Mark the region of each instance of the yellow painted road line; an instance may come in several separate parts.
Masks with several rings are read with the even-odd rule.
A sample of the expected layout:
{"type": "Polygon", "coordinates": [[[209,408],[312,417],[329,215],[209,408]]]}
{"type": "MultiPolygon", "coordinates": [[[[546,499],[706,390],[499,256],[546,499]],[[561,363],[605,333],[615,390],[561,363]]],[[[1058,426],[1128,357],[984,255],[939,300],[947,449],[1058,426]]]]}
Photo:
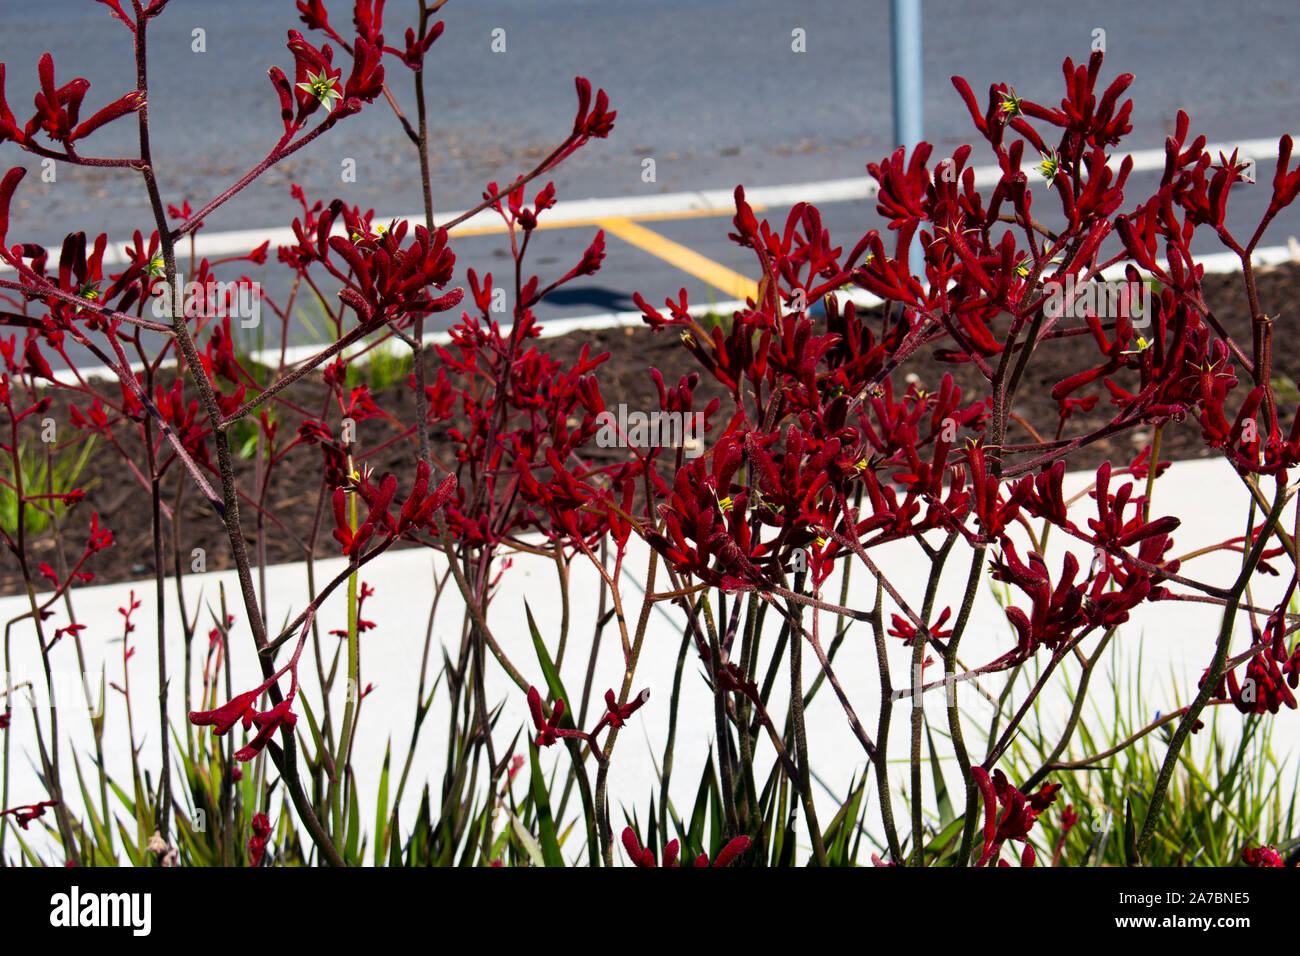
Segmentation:
{"type": "MultiPolygon", "coordinates": [[[[675,220],[716,216],[733,216],[735,212],[709,209],[638,214],[633,218],[637,221],[675,220]]],[[[466,237],[505,233],[508,229],[504,222],[499,221],[489,226],[467,226],[463,224],[448,231],[456,237],[466,237]]],[[[538,222],[537,229],[569,229],[597,225],[601,218],[582,218],[552,220],[542,219],[538,222]]],[[[763,206],[753,204],[751,208],[756,212],[765,211],[763,206]]]]}
{"type": "Polygon", "coordinates": [[[596,220],[595,224],[628,243],[635,246],[704,281],[736,299],[758,298],[757,284],[750,279],[688,248],[644,227],[629,219],[612,217],[596,220]]]}

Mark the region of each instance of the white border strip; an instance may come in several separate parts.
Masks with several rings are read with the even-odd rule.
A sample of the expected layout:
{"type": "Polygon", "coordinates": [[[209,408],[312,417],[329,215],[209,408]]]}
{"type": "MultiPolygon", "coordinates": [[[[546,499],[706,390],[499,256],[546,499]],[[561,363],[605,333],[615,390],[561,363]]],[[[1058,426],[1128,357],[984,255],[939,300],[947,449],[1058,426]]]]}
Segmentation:
{"type": "MultiPolygon", "coordinates": [[[[643,316],[640,311],[620,311],[546,320],[539,323],[540,338],[553,338],[574,332],[642,325],[643,316]]],[[[1293,246],[1279,246],[1256,249],[1251,259],[1255,266],[1265,267],[1291,262],[1300,262],[1300,243],[1293,246]]],[[[1241,262],[1234,253],[1224,252],[1195,257],[1196,263],[1203,266],[1206,274],[1226,274],[1238,271],[1241,262]]],[[[746,307],[746,303],[738,299],[688,307],[689,314],[696,317],[711,314],[729,315],[746,307]]],[[[291,366],[312,358],[323,346],[319,344],[291,346],[285,350],[285,364],[291,366]]],[[[855,290],[836,293],[842,302],[853,301],[860,309],[879,306],[883,300],[863,290],[855,290]]],[[[252,353],[253,361],[277,367],[281,358],[279,348],[271,348],[252,353]]],[[[452,338],[446,330],[427,333],[423,340],[425,344],[448,345],[452,338]]],[[[115,378],[108,368],[97,366],[81,369],[84,378],[115,378]]],[[[68,370],[55,370],[54,378],[65,384],[75,384],[76,380],[68,370]]],[[[1122,275],[1122,267],[1113,267],[1102,274],[1111,278],[1122,275]]],[[[399,348],[395,338],[375,348],[399,348]]],[[[364,348],[365,343],[359,343],[344,352],[352,354],[364,348]]],[[[143,368],[136,362],[131,367],[136,373],[143,368]]]]}
{"type": "MultiPolygon", "coordinates": [[[[667,193],[645,196],[629,196],[558,201],[547,216],[553,221],[660,216],[682,213],[734,213],[734,190],[716,189],[667,193]]],[[[867,176],[746,189],[746,198],[751,204],[772,207],[787,207],[799,202],[820,204],[874,199],[878,188],[875,180],[867,176]]],[[[280,227],[199,234],[194,241],[196,255],[210,259],[247,253],[268,240],[273,248],[297,241],[291,228],[280,227]]],[[[1273,139],[1252,139],[1231,143],[1212,143],[1205,150],[1212,155],[1239,150],[1239,155],[1257,162],[1278,157],[1278,141],[1273,139]]],[[[1132,151],[1133,172],[1163,171],[1166,159],[1164,147],[1132,151]]],[[[990,186],[1000,180],[1002,173],[998,165],[974,167],[976,187],[990,186]]],[[[461,224],[466,228],[494,227],[501,222],[496,213],[486,209],[461,224]]],[[[104,252],[104,265],[118,265],[127,262],[126,243],[110,243],[104,252]]],[[[376,217],[380,222],[396,218],[416,222],[422,220],[423,213],[394,217],[376,217]]],[[[463,215],[462,210],[435,217],[442,224],[463,215]]],[[[1122,161],[1124,156],[1114,156],[1111,167],[1122,161]]],[[[8,267],[0,263],[0,271],[8,271],[8,267]]]]}

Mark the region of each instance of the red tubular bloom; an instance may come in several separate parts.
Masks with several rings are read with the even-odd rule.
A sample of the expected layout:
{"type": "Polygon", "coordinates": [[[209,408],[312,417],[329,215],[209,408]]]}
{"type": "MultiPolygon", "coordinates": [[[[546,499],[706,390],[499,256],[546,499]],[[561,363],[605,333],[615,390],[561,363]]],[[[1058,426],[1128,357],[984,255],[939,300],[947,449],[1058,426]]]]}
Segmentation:
{"type": "Polygon", "coordinates": [[[13,815],[16,822],[21,829],[27,830],[31,822],[44,816],[45,809],[59,805],[57,800],[47,800],[35,804],[20,806],[0,811],[0,816],[13,815]]]}
{"type": "Polygon", "coordinates": [[[39,89],[34,100],[36,111],[30,120],[20,129],[7,103],[4,92],[4,67],[0,64],[0,142],[11,140],[24,144],[31,142],[36,133],[43,132],[67,151],[68,156],[74,156],[73,144],[106,124],[137,111],[145,105],[144,93],[135,90],[128,92],[97,112],[83,122],[79,122],[81,106],[91,83],[83,78],[76,78],[60,87],[55,86],[53,57],[47,51],[38,62],[39,89]]]}
{"type": "Polygon", "coordinates": [[[261,864],[272,829],[268,816],[263,813],[258,813],[253,818],[251,822],[252,835],[248,841],[249,855],[249,867],[256,867],[261,864]]]}
{"type": "Polygon", "coordinates": [[[544,714],[540,694],[535,687],[530,687],[527,696],[530,711],[537,733],[536,742],[539,747],[548,747],[556,743],[561,734],[559,726],[565,712],[565,705],[563,700],[557,700],[548,721],[544,714]]]}
{"type": "Polygon", "coordinates": [[[114,540],[112,533],[109,529],[100,527],[98,513],[93,513],[91,520],[86,548],[86,553],[93,553],[113,546],[114,540]]]}
{"type": "Polygon", "coordinates": [[[384,69],[381,63],[382,51],[370,42],[358,35],[353,48],[354,59],[352,71],[345,85],[343,95],[345,99],[355,98],[370,103],[382,92],[384,80],[384,69]]]}
{"type": "MultiPolygon", "coordinates": [[[[750,847],[752,840],[746,836],[741,836],[733,839],[719,851],[718,855],[712,866],[716,868],[727,867],[750,847]]],[[[700,866],[698,857],[695,865],[700,866]]]]}
{"type": "Polygon", "coordinates": [[[1247,866],[1261,868],[1282,867],[1286,865],[1282,857],[1274,847],[1267,846],[1259,847],[1246,847],[1241,850],[1242,860],[1247,866]]]}
{"type": "Polygon", "coordinates": [[[444,21],[439,20],[429,26],[428,32],[421,38],[417,38],[414,30],[408,28],[404,34],[405,48],[400,55],[404,64],[412,70],[419,70],[423,68],[424,58],[430,48],[443,32],[445,26],[444,21]]]}
{"type": "Polygon", "coordinates": [[[252,741],[234,754],[235,759],[244,762],[251,760],[262,751],[277,730],[282,727],[291,728],[296,724],[297,717],[290,709],[292,702],[292,696],[286,698],[267,712],[254,712],[250,719],[261,729],[252,741]]]}
{"type": "Polygon", "coordinates": [[[0,62],[0,144],[6,140],[13,140],[21,144],[25,139],[24,133],[18,126],[14,115],[8,106],[4,88],[5,82],[5,65],[0,62]]]}
{"type": "Polygon", "coordinates": [[[309,90],[315,77],[322,94],[328,89],[335,91],[335,95],[340,97],[337,108],[341,108],[347,101],[338,88],[341,71],[332,66],[333,49],[327,43],[319,49],[308,42],[298,30],[289,30],[286,45],[295,58],[295,71],[293,93],[297,107],[294,125],[299,126],[325,102],[331,98],[309,90]]]}
{"type": "MultiPolygon", "coordinates": [[[[658,863],[652,850],[641,845],[639,838],[630,825],[622,831],[621,840],[631,862],[638,868],[674,868],[678,866],[677,860],[680,852],[679,840],[673,839],[665,848],[662,864],[658,863]]],[[[701,853],[693,862],[694,867],[706,867],[725,868],[741,856],[752,845],[752,840],[747,836],[732,838],[719,852],[715,861],[711,865],[707,853],[701,853]]]]}
{"type": "Polygon", "coordinates": [[[282,122],[287,135],[294,127],[294,116],[295,106],[294,89],[284,72],[277,66],[271,66],[268,71],[268,75],[279,98],[282,122]]]}
{"type": "MultiPolygon", "coordinates": [[[[902,639],[904,646],[911,646],[920,632],[912,623],[905,618],[897,614],[891,614],[891,627],[886,631],[890,635],[902,639]]],[[[942,630],[942,626],[952,614],[951,607],[944,607],[938,618],[927,630],[930,637],[934,639],[941,639],[951,634],[951,630],[942,630]]]]}
{"type": "Polygon", "coordinates": [[[1294,170],[1288,170],[1293,146],[1292,138],[1285,134],[1280,140],[1276,171],[1273,181],[1273,192],[1268,209],[1268,215],[1273,215],[1290,205],[1300,193],[1300,165],[1294,170]]]}
{"type": "Polygon", "coordinates": [[[216,735],[225,735],[243,718],[247,727],[255,710],[254,705],[261,691],[253,690],[239,695],[216,709],[207,711],[191,711],[189,715],[190,722],[197,726],[212,726],[216,735]]]}
{"type": "Polygon", "coordinates": [[[269,688],[281,674],[296,667],[296,657],[294,662],[255,689],[238,695],[223,705],[210,711],[192,711],[189,715],[190,722],[197,726],[213,726],[215,734],[222,735],[230,731],[237,722],[242,721],[245,731],[255,725],[260,729],[254,739],[234,754],[235,758],[242,762],[249,761],[262,751],[277,730],[294,728],[297,718],[291,709],[296,690],[296,672],[292,689],[280,702],[265,712],[259,712],[255,706],[258,697],[269,688]]]}
{"type": "Polygon", "coordinates": [[[79,124],[69,138],[69,142],[83,138],[102,126],[106,124],[143,108],[145,104],[145,95],[139,91],[131,91],[109,105],[93,114],[91,118],[79,124]]]}
{"type": "MultiPolygon", "coordinates": [[[[981,793],[985,807],[984,848],[976,866],[992,865],[1004,843],[1009,840],[1025,842],[1038,816],[1055,801],[1060,784],[1045,784],[1037,793],[1027,796],[1011,785],[1001,770],[995,770],[991,779],[982,766],[972,766],[971,772],[981,793]],[[1003,809],[999,816],[999,803],[1003,809]]],[[[1023,854],[1022,865],[1033,865],[1033,855],[1023,854]]]]}
{"type": "Polygon", "coordinates": [[[573,127],[573,134],[584,137],[606,138],[612,130],[617,112],[608,110],[609,98],[603,89],[597,90],[594,107],[591,109],[592,87],[590,81],[583,77],[575,77],[575,83],[579,104],[573,127]]]}
{"type": "Polygon", "coordinates": [[[622,727],[630,716],[647,702],[650,695],[648,687],[626,704],[618,705],[617,697],[612,689],[608,689],[605,696],[607,711],[597,726],[597,730],[606,725],[612,728],[622,727]]]}
{"type": "Polygon", "coordinates": [[[26,174],[26,169],[22,167],[14,167],[8,171],[0,182],[0,253],[3,253],[4,242],[8,227],[10,205],[15,190],[18,184],[26,174]]]}
{"type": "Polygon", "coordinates": [[[297,0],[297,8],[304,23],[311,29],[330,30],[328,12],[324,5],[323,0],[297,0]]]}
{"type": "MultiPolygon", "coordinates": [[[[642,847],[638,837],[630,826],[625,828],[621,835],[622,843],[629,857],[636,867],[643,868],[655,868],[657,865],[653,851],[642,847]]],[[[677,851],[677,844],[675,840],[670,846],[675,857],[677,851]]],[[[666,860],[668,855],[666,851],[665,856],[665,865],[669,865],[666,860]]]]}

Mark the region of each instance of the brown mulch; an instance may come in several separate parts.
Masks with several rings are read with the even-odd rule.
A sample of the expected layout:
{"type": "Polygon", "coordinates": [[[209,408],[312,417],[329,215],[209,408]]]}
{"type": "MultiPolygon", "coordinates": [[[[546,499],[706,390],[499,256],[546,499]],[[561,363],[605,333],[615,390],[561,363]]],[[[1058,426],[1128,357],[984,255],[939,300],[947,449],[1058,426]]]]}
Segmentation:
{"type": "MultiPolygon", "coordinates": [[[[78,482],[87,497],[67,518],[61,547],[66,562],[80,556],[89,515],[96,511],[115,537],[116,546],[91,558],[97,584],[151,577],[154,563],[148,488],[125,467],[122,456],[100,439],[78,482]]],[[[672,334],[655,334],[642,326],[578,332],[542,341],[540,346],[563,364],[575,360],[583,346],[611,355],[599,372],[602,393],[609,406],[622,402],[633,408],[655,407],[657,394],[646,368],[656,366],[670,386],[699,367],[672,334]]],[[[291,453],[275,470],[264,500],[284,527],[267,522],[264,560],[273,564],[303,559],[316,517],[321,455],[313,450],[291,453]]],[[[1056,404],[1048,394],[1053,383],[1096,359],[1095,345],[1082,338],[1060,340],[1036,353],[1027,370],[1015,411],[1050,437],[1056,426],[1056,404]]],[[[204,548],[208,571],[231,566],[223,526],[175,464],[165,477],[164,503],[180,508],[182,537],[178,542],[184,569],[189,571],[191,549],[204,548]]],[[[1300,266],[1286,265],[1259,271],[1257,278],[1260,301],[1275,320],[1274,373],[1300,382],[1300,348],[1293,347],[1297,319],[1285,306],[1300,289],[1300,266]]],[[[1250,341],[1250,322],[1239,275],[1207,276],[1205,284],[1208,303],[1227,330],[1246,347],[1250,341]]],[[[1078,450],[1068,461],[1072,469],[1094,468],[1105,459],[1127,463],[1151,438],[1149,429],[1138,429],[1078,450]]],[[[320,380],[303,380],[290,391],[299,412],[283,408],[277,413],[282,443],[292,437],[303,414],[320,415],[328,394],[320,380]]],[[[920,354],[903,367],[902,374],[916,373],[925,387],[935,387],[945,370],[952,373],[966,395],[980,395],[984,380],[972,365],[940,365],[920,354]]],[[[1190,420],[1165,426],[1159,456],[1167,461],[1208,456],[1195,421],[1190,420]]],[[[376,404],[401,422],[414,420],[414,394],[404,381],[374,394],[376,404]]],[[[409,443],[397,442],[365,459],[378,471],[409,472],[409,443]]],[[[358,424],[360,447],[376,448],[400,432],[398,427],[381,419],[369,419],[358,424]]],[[[0,559],[0,594],[20,593],[24,588],[15,557],[6,551],[0,559]]],[[[45,560],[56,567],[54,537],[49,531],[28,541],[27,554],[32,567],[45,560]]],[[[1071,420],[1071,435],[1108,423],[1114,410],[1104,397],[1094,411],[1071,420]]],[[[120,447],[138,463],[144,459],[135,424],[128,422],[115,433],[120,447]]],[[[327,504],[314,551],[322,556],[338,553],[329,533],[333,523],[327,504]]],[[[697,392],[697,409],[716,396],[725,399],[722,388],[702,374],[697,392]]],[[[239,487],[253,495],[256,461],[238,459],[239,487]]],[[[48,416],[67,423],[69,393],[55,389],[48,416]]],[[[245,506],[242,511],[250,552],[256,554],[256,509],[245,506]]],[[[445,430],[432,433],[434,448],[443,461],[452,461],[445,430]]],[[[164,541],[164,565],[171,572],[173,545],[169,524],[164,541]]],[[[1022,428],[1009,441],[1032,441],[1022,428]]]]}

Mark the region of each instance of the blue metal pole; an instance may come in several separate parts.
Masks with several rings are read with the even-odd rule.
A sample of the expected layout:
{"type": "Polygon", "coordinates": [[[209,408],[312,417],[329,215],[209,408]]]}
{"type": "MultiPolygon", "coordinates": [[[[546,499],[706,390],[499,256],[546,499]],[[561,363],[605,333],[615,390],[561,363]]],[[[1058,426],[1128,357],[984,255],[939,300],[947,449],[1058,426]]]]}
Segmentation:
{"type": "MultiPolygon", "coordinates": [[[[895,146],[904,146],[912,150],[923,138],[922,26],[921,11],[921,0],[892,0],[891,23],[892,48],[893,118],[895,146]]],[[[910,254],[910,263],[913,271],[919,272],[921,268],[921,249],[919,237],[914,237],[910,254]]]]}

